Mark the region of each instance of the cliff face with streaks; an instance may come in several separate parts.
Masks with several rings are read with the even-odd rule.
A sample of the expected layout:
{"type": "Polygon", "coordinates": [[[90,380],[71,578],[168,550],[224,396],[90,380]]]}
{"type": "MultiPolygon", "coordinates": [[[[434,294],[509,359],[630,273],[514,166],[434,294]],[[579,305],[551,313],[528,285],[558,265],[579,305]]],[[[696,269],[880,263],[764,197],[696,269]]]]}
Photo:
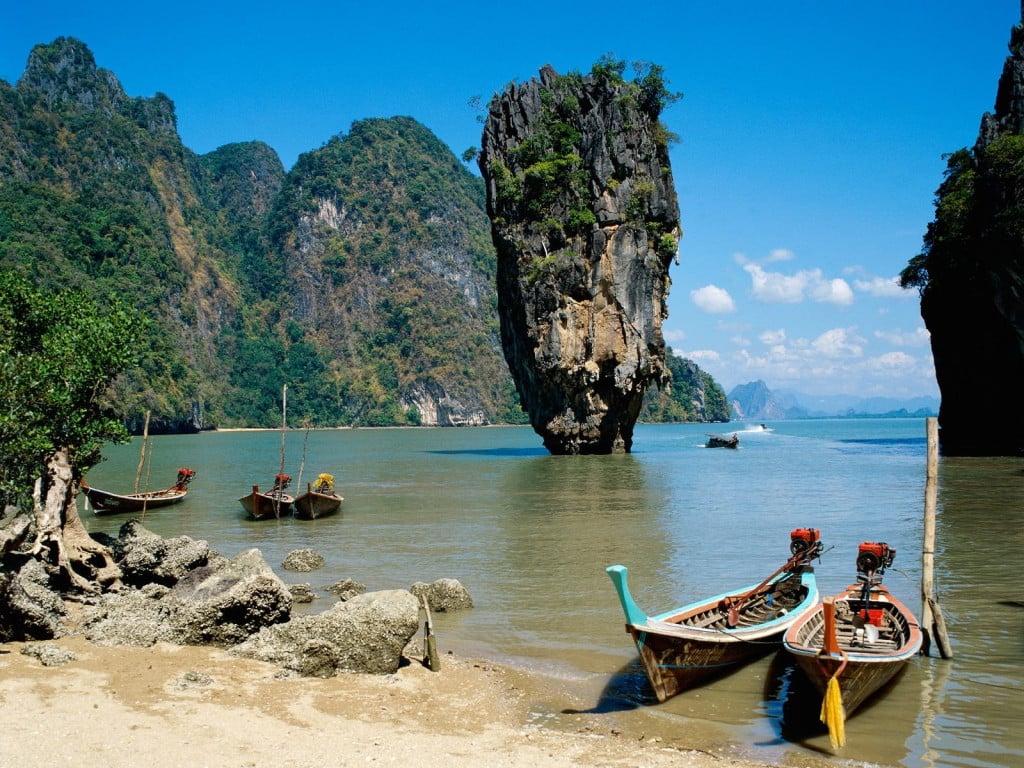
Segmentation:
{"type": "Polygon", "coordinates": [[[914,258],[900,276],[903,286],[916,286],[921,292],[921,314],[930,333],[937,380],[941,393],[939,416],[941,449],[945,455],[1024,455],[1024,353],[1024,29],[1019,25],[1011,32],[1010,50],[999,82],[994,111],[982,117],[978,140],[972,149],[962,149],[950,155],[946,176],[936,195],[936,215],[925,236],[923,253],[914,258]],[[977,417],[982,404],[999,404],[1001,428],[993,431],[990,423],[977,417]]]}
{"type": "Polygon", "coordinates": [[[667,96],[659,75],[627,83],[619,70],[597,67],[588,75],[561,76],[546,66],[535,80],[511,86],[492,100],[485,126],[479,163],[487,188],[487,208],[498,259],[497,276],[502,345],[523,405],[548,450],[557,454],[629,452],[634,426],[648,386],[667,380],[662,330],[670,282],[668,273],[680,233],[678,205],[668,158],[668,135],[658,118],[667,96]]]}

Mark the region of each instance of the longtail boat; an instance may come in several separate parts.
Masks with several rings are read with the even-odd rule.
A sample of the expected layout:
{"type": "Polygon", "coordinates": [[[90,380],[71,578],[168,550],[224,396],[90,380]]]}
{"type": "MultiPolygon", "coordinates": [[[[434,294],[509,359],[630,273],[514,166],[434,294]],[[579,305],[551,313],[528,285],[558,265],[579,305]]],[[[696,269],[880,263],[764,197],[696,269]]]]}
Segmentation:
{"type": "Polygon", "coordinates": [[[294,502],[294,516],[299,519],[315,519],[335,513],[340,507],[343,497],[337,494],[334,484],[334,477],[327,473],[320,473],[315,483],[307,484],[307,490],[296,498],[294,502]]]}
{"type": "Polygon", "coordinates": [[[260,520],[291,516],[294,497],[286,492],[292,478],[284,472],[287,422],[287,383],[282,388],[281,450],[280,455],[280,469],[274,477],[274,482],[270,491],[261,492],[258,485],[254,484],[250,493],[240,498],[239,501],[252,520],[260,520]]]}
{"type": "Polygon", "coordinates": [[[250,518],[258,520],[291,516],[294,497],[285,492],[291,481],[291,477],[283,473],[278,473],[274,479],[274,483],[270,491],[261,492],[258,485],[253,485],[251,493],[238,499],[250,518]]]}
{"type": "Polygon", "coordinates": [[[705,447],[712,448],[720,447],[736,449],[739,445],[739,437],[735,432],[732,436],[728,436],[710,433],[707,433],[707,439],[705,447]]]}
{"type": "Polygon", "coordinates": [[[923,636],[915,615],[881,584],[885,569],[892,564],[896,551],[883,542],[864,542],[859,545],[857,559],[858,581],[837,595],[828,597],[812,612],[804,616],[786,631],[783,642],[784,648],[795,657],[799,667],[824,697],[821,718],[828,725],[832,745],[837,748],[845,743],[845,717],[852,714],[861,704],[898,675],[921,650],[923,636]]]}
{"type": "Polygon", "coordinates": [[[819,529],[801,528],[791,532],[790,557],[783,566],[759,583],[737,589],[651,617],[637,606],[630,593],[627,580],[628,569],[621,565],[611,565],[606,570],[616,589],[626,620],[626,631],[632,636],[647,676],[660,702],[777,649],[785,629],[814,609],[819,597],[811,561],[820,556],[822,548],[819,529]]]}
{"type": "Polygon", "coordinates": [[[197,473],[190,468],[179,468],[176,481],[172,486],[165,489],[147,492],[124,494],[115,493],[90,486],[82,479],[81,486],[88,503],[97,515],[144,511],[178,503],[186,497],[189,484],[197,473]]]}

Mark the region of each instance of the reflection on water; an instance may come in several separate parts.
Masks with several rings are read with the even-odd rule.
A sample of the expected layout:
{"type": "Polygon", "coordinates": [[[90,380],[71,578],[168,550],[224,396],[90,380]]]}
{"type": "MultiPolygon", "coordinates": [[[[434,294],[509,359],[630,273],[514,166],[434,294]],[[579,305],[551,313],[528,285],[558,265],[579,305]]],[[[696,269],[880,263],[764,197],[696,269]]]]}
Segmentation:
{"type": "MultiPolygon", "coordinates": [[[[856,544],[865,539],[887,541],[899,553],[885,583],[915,608],[918,604],[925,451],[923,420],[835,420],[774,423],[770,432],[736,426],[742,441],[737,451],[705,450],[703,425],[639,426],[631,456],[550,457],[529,428],[314,431],[302,456],[303,433],[289,434],[286,470],[299,483],[329,471],[345,498],[341,514],[314,521],[247,521],[238,500],[255,482],[267,486],[279,466],[280,434],[272,431],[153,438],[150,488],[167,486],[180,465],[199,471],[188,498],[182,505],[148,513],[145,524],[161,535],[204,539],[228,557],[257,546],[275,568],[292,549],[314,548],[328,560],[315,574],[279,573],[286,582],[309,581],[315,592],[344,577],[377,590],[445,577],[459,578],[474,596],[474,610],[433,617],[442,649],[528,667],[557,681],[537,713],[598,712],[651,733],[735,743],[738,753],[766,761],[798,762],[817,753],[830,755],[827,735],[816,719],[817,695],[805,690],[786,656],[772,655],[697,690],[657,705],[639,665],[605,566],[616,562],[629,566],[634,596],[652,614],[765,576],[785,561],[792,527],[821,527],[828,551],[816,569],[823,593],[836,592],[854,579],[856,544]]],[[[1024,762],[1020,736],[1024,614],[1014,577],[1024,542],[1024,461],[943,458],[940,473],[936,587],[957,657],[950,661],[922,657],[911,665],[900,682],[849,720],[843,759],[907,766],[1003,766],[1024,762]]],[[[139,453],[137,443],[108,449],[109,460],[90,473],[91,484],[116,491],[132,487],[139,453]]],[[[82,515],[90,529],[115,533],[124,516],[97,517],[82,515]]],[[[307,609],[322,610],[330,604],[325,597],[307,609]]]]}

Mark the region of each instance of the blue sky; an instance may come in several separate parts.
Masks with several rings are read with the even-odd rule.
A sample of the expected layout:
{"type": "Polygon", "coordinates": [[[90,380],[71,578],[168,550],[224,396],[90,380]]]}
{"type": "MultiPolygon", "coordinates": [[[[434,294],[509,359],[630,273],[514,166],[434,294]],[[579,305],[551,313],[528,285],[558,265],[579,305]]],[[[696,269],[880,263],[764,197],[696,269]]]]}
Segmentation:
{"type": "Polygon", "coordinates": [[[547,63],[560,72],[585,71],[604,54],[661,64],[671,88],[685,94],[662,118],[680,138],[671,156],[685,234],[673,276],[665,338],[677,353],[695,360],[726,388],[762,378],[772,389],[793,388],[807,393],[904,396],[939,395],[916,293],[897,291],[892,280],[920,247],[944,168],[943,155],[974,143],[982,113],[991,111],[1011,29],[1021,18],[1018,0],[725,1],[685,0],[608,5],[568,2],[446,3],[290,2],[67,3],[41,1],[11,4],[0,27],[0,79],[17,82],[33,45],[64,35],[84,40],[101,66],[115,73],[130,96],[169,95],[176,105],[179,133],[187,147],[201,154],[233,141],[263,140],[276,149],[287,167],[361,118],[409,115],[428,127],[457,154],[480,143],[481,126],[468,102],[474,95],[486,101],[509,82],[529,80],[547,63]]]}

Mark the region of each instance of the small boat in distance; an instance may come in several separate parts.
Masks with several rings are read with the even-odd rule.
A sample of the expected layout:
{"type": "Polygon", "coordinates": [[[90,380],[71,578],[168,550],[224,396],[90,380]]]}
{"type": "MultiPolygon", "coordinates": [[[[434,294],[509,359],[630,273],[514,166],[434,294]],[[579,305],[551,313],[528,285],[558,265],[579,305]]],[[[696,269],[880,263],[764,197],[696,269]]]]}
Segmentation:
{"type": "Polygon", "coordinates": [[[626,631],[632,636],[647,676],[659,702],[777,649],[786,629],[813,609],[818,602],[818,591],[811,561],[821,556],[822,546],[819,529],[802,528],[791,531],[790,557],[783,566],[759,583],[734,590],[654,616],[649,616],[632,600],[627,581],[628,569],[621,565],[611,565],[606,570],[616,589],[626,620],[626,631]]]}
{"type": "Polygon", "coordinates": [[[258,520],[291,516],[294,497],[285,492],[291,481],[291,477],[283,473],[278,473],[275,477],[272,489],[266,492],[261,492],[258,485],[253,485],[251,493],[238,499],[250,518],[258,520]]]}
{"type": "Polygon", "coordinates": [[[340,507],[343,498],[336,493],[333,476],[327,473],[321,473],[314,484],[307,484],[307,490],[296,498],[294,502],[294,516],[299,519],[315,519],[335,513],[340,507]]]}
{"type": "Polygon", "coordinates": [[[732,437],[711,433],[707,433],[707,440],[705,448],[716,448],[720,447],[736,449],[739,445],[739,438],[737,433],[733,433],[732,437]]]}
{"type": "Polygon", "coordinates": [[[190,482],[194,479],[196,472],[189,468],[179,468],[175,484],[163,490],[126,494],[118,494],[89,486],[83,477],[81,485],[87,501],[87,505],[91,505],[95,514],[100,515],[130,512],[138,512],[166,506],[180,502],[186,497],[190,482]]]}
{"type": "Polygon", "coordinates": [[[900,673],[921,650],[923,637],[918,621],[909,609],[880,584],[885,571],[892,563],[896,551],[883,542],[864,542],[859,545],[857,560],[858,581],[834,597],[826,597],[821,604],[790,627],[783,638],[784,649],[794,656],[800,669],[824,696],[821,719],[828,726],[833,749],[845,744],[845,717],[851,714],[866,700],[900,673]]]}

